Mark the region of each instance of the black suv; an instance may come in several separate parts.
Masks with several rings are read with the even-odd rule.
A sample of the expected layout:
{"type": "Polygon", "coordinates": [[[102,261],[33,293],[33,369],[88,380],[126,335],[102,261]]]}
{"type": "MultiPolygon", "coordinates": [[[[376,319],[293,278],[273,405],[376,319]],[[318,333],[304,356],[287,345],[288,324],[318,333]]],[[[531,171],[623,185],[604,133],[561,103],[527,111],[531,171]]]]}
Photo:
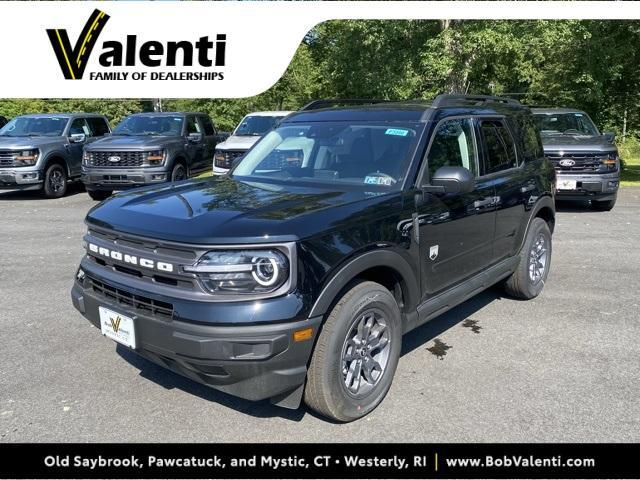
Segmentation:
{"type": "Polygon", "coordinates": [[[5,117],[1,115],[0,116],[0,128],[4,127],[8,122],[8,119],[5,117]]]}
{"type": "Polygon", "coordinates": [[[530,110],[514,101],[494,97],[444,96],[432,102],[372,103],[341,101],[339,109],[322,100],[288,117],[247,153],[229,175],[145,188],[118,194],[93,209],[87,216],[86,253],[77,272],[71,295],[75,307],[106,335],[156,363],[206,385],[250,400],[271,399],[275,404],[296,409],[303,398],[312,409],[338,421],[352,421],[375,409],[389,390],[400,355],[404,334],[501,280],[509,294],[530,300],[541,292],[550,268],[554,219],[555,170],[545,158],[530,110]]]}
{"type": "Polygon", "coordinates": [[[601,133],[587,114],[583,111],[566,108],[532,108],[534,117],[542,138],[545,155],[552,161],[557,173],[557,200],[590,200],[592,207],[597,210],[608,211],[614,207],[620,182],[620,160],[614,140],[614,134],[610,132],[601,133]]]}
{"type": "Polygon", "coordinates": [[[217,136],[213,123],[208,115],[200,113],[177,113],[147,113],[135,114],[125,118],[114,130],[112,135],[85,148],[82,171],[82,181],[85,185],[90,196],[96,200],[103,200],[111,195],[113,191],[130,187],[182,180],[211,168],[217,140],[217,136]]]}

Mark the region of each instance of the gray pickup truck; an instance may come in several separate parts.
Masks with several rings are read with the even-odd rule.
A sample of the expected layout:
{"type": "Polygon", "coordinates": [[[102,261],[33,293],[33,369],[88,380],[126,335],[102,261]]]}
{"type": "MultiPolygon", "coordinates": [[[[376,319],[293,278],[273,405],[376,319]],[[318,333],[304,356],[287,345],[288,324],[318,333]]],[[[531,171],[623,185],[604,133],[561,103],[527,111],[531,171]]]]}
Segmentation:
{"type": "Polygon", "coordinates": [[[132,187],[182,180],[209,169],[212,162],[218,137],[214,125],[209,116],[201,113],[155,113],[135,114],[125,118],[114,130],[112,135],[92,144],[85,149],[82,168],[82,181],[85,185],[88,193],[94,200],[103,200],[111,195],[114,190],[120,190],[132,187]]]}
{"type": "Polygon", "coordinates": [[[537,108],[532,110],[543,144],[545,154],[553,163],[557,176],[557,200],[590,200],[592,208],[603,211],[611,210],[615,206],[620,180],[620,160],[614,140],[614,133],[601,133],[587,114],[579,110],[563,108],[537,108]]]}
{"type": "Polygon", "coordinates": [[[17,117],[8,122],[0,131],[0,190],[41,190],[47,198],[60,198],[66,193],[68,181],[80,177],[83,147],[110,133],[110,126],[106,117],[94,114],[66,114],[46,114],[28,115],[17,117]]]}

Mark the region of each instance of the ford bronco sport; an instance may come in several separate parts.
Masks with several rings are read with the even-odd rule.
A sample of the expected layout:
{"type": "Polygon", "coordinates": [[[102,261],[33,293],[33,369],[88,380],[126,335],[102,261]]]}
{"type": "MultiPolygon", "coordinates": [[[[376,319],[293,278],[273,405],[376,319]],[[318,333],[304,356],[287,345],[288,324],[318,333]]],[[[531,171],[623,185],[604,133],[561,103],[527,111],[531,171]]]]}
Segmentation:
{"type": "Polygon", "coordinates": [[[611,210],[615,206],[620,180],[620,161],[614,141],[614,133],[600,133],[594,123],[586,113],[575,109],[557,108],[533,108],[534,117],[542,138],[545,155],[551,159],[557,174],[557,200],[590,200],[592,208],[603,211],[611,210]]]}
{"type": "Polygon", "coordinates": [[[110,133],[109,123],[105,116],[90,114],[42,114],[16,117],[0,130],[0,189],[41,190],[47,198],[60,198],[66,193],[68,180],[80,178],[83,147],[110,133]]]}
{"type": "Polygon", "coordinates": [[[228,175],[154,186],[118,194],[91,210],[87,216],[86,253],[77,271],[71,295],[75,307],[104,334],[155,363],[217,389],[250,400],[270,399],[275,404],[296,409],[303,398],[309,407],[337,421],[351,421],[366,415],[382,401],[391,385],[400,355],[403,335],[494,284],[502,281],[509,295],[530,300],[541,292],[550,269],[554,220],[555,171],[546,158],[529,109],[515,101],[492,97],[443,95],[430,102],[379,103],[356,101],[319,101],[290,116],[257,143],[228,175]]]}
{"type": "Polygon", "coordinates": [[[82,180],[90,196],[95,200],[103,200],[111,195],[113,191],[141,185],[167,182],[182,180],[211,168],[217,139],[215,128],[209,116],[201,113],[143,113],[132,115],[124,119],[114,130],[111,136],[93,144],[85,149],[82,170],[82,180]]]}

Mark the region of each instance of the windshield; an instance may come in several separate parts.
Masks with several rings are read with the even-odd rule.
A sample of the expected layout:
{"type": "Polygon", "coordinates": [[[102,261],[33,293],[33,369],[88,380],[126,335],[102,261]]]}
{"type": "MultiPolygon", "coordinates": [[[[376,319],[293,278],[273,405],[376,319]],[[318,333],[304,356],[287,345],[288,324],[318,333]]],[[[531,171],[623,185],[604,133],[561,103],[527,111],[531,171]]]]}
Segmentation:
{"type": "Polygon", "coordinates": [[[586,114],[578,112],[573,113],[549,114],[535,114],[534,116],[537,128],[542,135],[556,135],[560,134],[575,135],[585,135],[594,136],[599,134],[598,130],[590,118],[586,114]]]}
{"type": "Polygon", "coordinates": [[[126,118],[117,126],[113,132],[114,135],[122,135],[143,136],[147,135],[168,136],[180,136],[182,133],[183,117],[179,116],[173,116],[161,115],[163,116],[134,115],[126,118]]]}
{"type": "Polygon", "coordinates": [[[310,182],[333,185],[352,185],[385,190],[391,190],[400,188],[414,150],[419,129],[418,124],[388,125],[324,123],[284,126],[270,132],[251,149],[232,173],[233,177],[243,180],[271,180],[290,183],[310,182]]]}
{"type": "Polygon", "coordinates": [[[12,120],[0,130],[0,136],[17,137],[31,137],[36,136],[57,137],[62,136],[69,118],[59,117],[19,117],[12,120]]]}
{"type": "Polygon", "coordinates": [[[237,127],[234,133],[237,136],[262,136],[276,126],[279,120],[280,120],[284,117],[278,116],[253,116],[249,115],[244,118],[237,127]]]}

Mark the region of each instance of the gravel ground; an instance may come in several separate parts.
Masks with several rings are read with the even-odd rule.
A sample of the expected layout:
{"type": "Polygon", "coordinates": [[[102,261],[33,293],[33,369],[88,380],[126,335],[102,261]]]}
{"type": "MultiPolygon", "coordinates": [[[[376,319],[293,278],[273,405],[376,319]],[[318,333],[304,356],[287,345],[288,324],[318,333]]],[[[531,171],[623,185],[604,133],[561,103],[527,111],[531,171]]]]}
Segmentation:
{"type": "Polygon", "coordinates": [[[640,243],[640,188],[623,188],[613,212],[597,213],[575,204],[561,206],[558,213],[552,270],[543,294],[529,303],[501,297],[499,289],[490,289],[408,335],[392,389],[380,408],[364,419],[347,425],[328,423],[304,408],[294,411],[243,401],[191,382],[139,358],[106,339],[73,308],[69,296],[72,279],[82,253],[83,216],[94,203],[77,187],[67,198],[43,201],[35,194],[0,192],[2,227],[0,285],[2,341],[0,371],[0,442],[118,441],[319,442],[465,442],[640,442],[640,243]]]}

